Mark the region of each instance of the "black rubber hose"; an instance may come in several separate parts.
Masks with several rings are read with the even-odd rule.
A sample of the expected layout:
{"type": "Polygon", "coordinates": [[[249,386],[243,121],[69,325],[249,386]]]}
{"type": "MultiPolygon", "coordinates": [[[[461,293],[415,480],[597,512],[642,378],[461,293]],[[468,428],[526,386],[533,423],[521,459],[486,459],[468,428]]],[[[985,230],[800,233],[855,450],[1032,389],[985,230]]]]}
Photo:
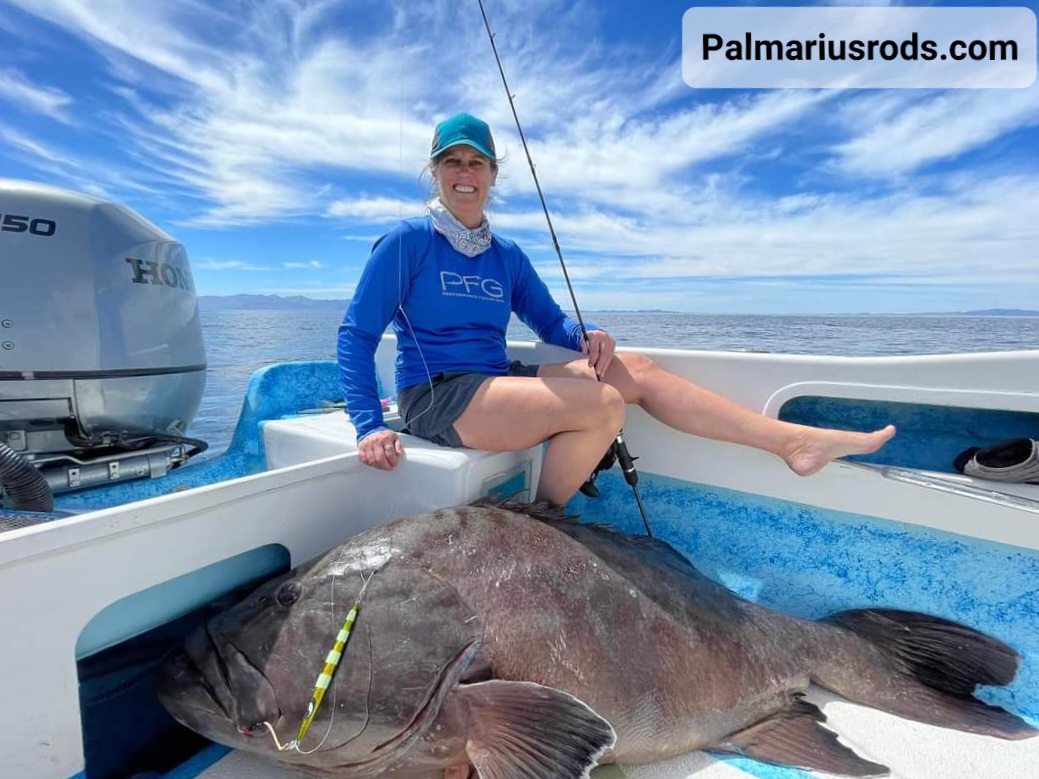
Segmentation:
{"type": "Polygon", "coordinates": [[[47,512],[52,511],[54,506],[53,493],[46,479],[36,468],[17,452],[0,441],[0,481],[5,493],[12,500],[12,508],[19,510],[47,512]]]}

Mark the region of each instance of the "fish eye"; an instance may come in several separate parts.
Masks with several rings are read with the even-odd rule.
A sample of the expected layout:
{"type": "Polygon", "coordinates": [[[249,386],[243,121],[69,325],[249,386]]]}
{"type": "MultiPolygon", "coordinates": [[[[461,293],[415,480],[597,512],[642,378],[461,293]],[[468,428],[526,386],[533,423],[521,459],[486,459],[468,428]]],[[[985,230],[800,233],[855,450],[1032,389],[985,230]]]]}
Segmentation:
{"type": "Polygon", "coordinates": [[[301,585],[295,581],[290,581],[281,586],[277,592],[276,597],[279,604],[283,606],[290,606],[299,599],[302,591],[301,585]]]}

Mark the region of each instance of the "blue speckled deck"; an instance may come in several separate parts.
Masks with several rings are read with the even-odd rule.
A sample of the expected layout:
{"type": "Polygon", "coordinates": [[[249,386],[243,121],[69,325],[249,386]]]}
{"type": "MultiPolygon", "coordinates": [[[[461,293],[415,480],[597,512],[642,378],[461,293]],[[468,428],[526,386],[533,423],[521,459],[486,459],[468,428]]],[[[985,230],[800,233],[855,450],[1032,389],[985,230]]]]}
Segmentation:
{"type": "MultiPolygon", "coordinates": [[[[1039,723],[1039,553],[860,515],[832,511],[643,473],[640,486],[655,535],[677,547],[701,569],[745,598],[804,618],[817,618],[848,608],[882,606],[918,610],[956,619],[1007,641],[1024,657],[1018,679],[1009,689],[983,690],[980,696],[1039,723]]],[[[579,495],[567,507],[586,521],[605,522],[633,535],[645,532],[630,490],[616,469],[599,477],[600,499],[591,500],[579,495]]],[[[722,760],[759,779],[810,779],[814,775],[795,769],[778,767],[743,758],[720,756],[722,760]]],[[[175,779],[187,779],[193,774],[180,772],[175,779]]]]}
{"type": "Polygon", "coordinates": [[[985,446],[1007,439],[1022,437],[1039,438],[1039,414],[1020,411],[942,406],[930,404],[808,396],[794,398],[784,403],[779,413],[780,419],[805,425],[863,431],[876,430],[892,422],[898,429],[898,435],[876,453],[848,458],[874,464],[954,473],[953,461],[959,453],[972,446],[985,446]]]}
{"type": "MultiPolygon", "coordinates": [[[[978,696],[1039,723],[1039,556],[1037,552],[880,519],[824,509],[643,473],[639,484],[654,534],[679,549],[701,570],[745,598],[797,616],[814,619],[848,608],[881,606],[921,611],[956,620],[1005,640],[1023,656],[1016,683],[1007,688],[980,690],[978,696]]],[[[600,498],[592,500],[578,494],[567,506],[585,521],[605,522],[633,534],[645,533],[631,490],[616,470],[599,476],[600,498]]],[[[811,775],[733,757],[732,764],[762,779],[791,779],[811,775]]]]}
{"type": "Polygon", "coordinates": [[[342,399],[337,363],[333,361],[305,361],[273,364],[260,369],[253,374],[248,384],[233,438],[226,451],[214,457],[202,456],[199,460],[174,471],[160,479],[132,481],[60,496],[55,500],[58,508],[69,511],[88,511],[137,501],[170,493],[182,489],[203,486],[263,471],[267,467],[261,427],[264,421],[292,416],[304,410],[325,407],[342,399]]]}
{"type": "MultiPolygon", "coordinates": [[[[981,697],[1039,722],[1039,553],[850,513],[837,512],[642,473],[642,494],[656,535],[674,545],[705,572],[747,599],[802,617],[815,618],[850,607],[881,606],[918,610],[958,620],[1009,642],[1024,658],[1017,681],[1009,688],[983,691],[981,697]]],[[[177,470],[164,479],[134,482],[59,497],[59,509],[80,511],[116,505],[258,472],[265,468],[262,423],[319,407],[341,398],[336,364],[329,361],[271,365],[257,372],[250,381],[232,443],[225,453],[177,470]]],[[[850,408],[823,399],[801,399],[784,409],[784,418],[807,423],[825,423],[861,429],[877,427],[899,414],[900,436],[883,450],[884,462],[936,469],[975,437],[1039,436],[1031,417],[994,412],[966,420],[926,407],[893,408],[869,403],[850,408]]],[[[643,533],[642,522],[629,489],[616,469],[599,477],[600,498],[593,501],[578,495],[568,507],[588,520],[606,522],[627,532],[643,533]]],[[[800,779],[811,775],[739,758],[723,758],[760,779],[800,779]]],[[[222,753],[217,748],[168,776],[183,779],[195,775],[222,753]]],[[[980,507],[978,522],[984,522],[984,507],[980,507]]]]}

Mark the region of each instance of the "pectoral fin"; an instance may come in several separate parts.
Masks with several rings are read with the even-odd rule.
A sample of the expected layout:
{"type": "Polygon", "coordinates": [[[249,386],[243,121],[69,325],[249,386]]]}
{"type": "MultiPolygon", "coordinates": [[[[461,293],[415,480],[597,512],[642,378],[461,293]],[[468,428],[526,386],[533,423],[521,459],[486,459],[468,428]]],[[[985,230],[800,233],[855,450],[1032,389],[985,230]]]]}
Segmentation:
{"type": "Polygon", "coordinates": [[[576,779],[588,776],[600,756],[615,743],[615,734],[610,724],[577,698],[559,690],[532,683],[493,680],[459,687],[456,692],[469,708],[469,733],[466,748],[470,762],[477,768],[481,779],[576,779]]]}
{"type": "Polygon", "coordinates": [[[769,718],[731,736],[722,744],[711,750],[734,753],[770,763],[855,777],[887,776],[889,769],[885,766],[865,760],[838,741],[837,735],[820,724],[825,721],[825,715],[813,704],[797,695],[788,707],[769,718]]]}

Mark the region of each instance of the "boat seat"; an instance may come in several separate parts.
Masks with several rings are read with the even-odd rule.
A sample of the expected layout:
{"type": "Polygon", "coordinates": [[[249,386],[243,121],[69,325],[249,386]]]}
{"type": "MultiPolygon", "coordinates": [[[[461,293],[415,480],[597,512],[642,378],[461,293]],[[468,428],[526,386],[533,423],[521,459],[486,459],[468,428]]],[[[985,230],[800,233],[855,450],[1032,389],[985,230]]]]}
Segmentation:
{"type": "MultiPolygon", "coordinates": [[[[541,467],[542,449],[540,445],[516,452],[493,452],[482,450],[443,447],[421,438],[401,432],[402,422],[392,406],[384,418],[388,426],[398,431],[405,451],[404,467],[408,469],[410,487],[425,495],[436,495],[438,505],[459,505],[485,496],[510,497],[532,500],[536,492],[541,467]]],[[[339,455],[356,453],[356,430],[342,409],[321,413],[302,414],[262,423],[262,433],[268,469],[282,468],[339,455]]]]}

